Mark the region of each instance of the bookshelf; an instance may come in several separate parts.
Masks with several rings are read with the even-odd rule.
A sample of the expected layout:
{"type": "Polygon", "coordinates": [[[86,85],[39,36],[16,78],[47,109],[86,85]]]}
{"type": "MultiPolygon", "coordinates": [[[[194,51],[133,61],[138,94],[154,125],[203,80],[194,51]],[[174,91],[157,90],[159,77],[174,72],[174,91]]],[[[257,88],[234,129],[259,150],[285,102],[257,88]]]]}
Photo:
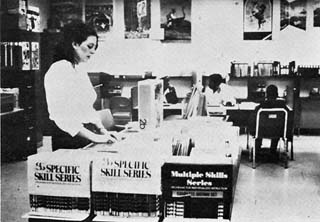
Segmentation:
{"type": "MultiPolygon", "coordinates": [[[[5,156],[1,160],[6,161],[23,158],[29,155],[36,153],[37,149],[42,143],[42,134],[39,126],[38,109],[37,98],[39,94],[38,90],[40,62],[39,33],[18,29],[1,29],[1,88],[18,88],[19,92],[18,99],[18,104],[16,108],[20,108],[23,110],[18,113],[12,113],[10,117],[16,124],[17,130],[12,133],[2,135],[2,152],[5,156]],[[4,153],[13,148],[15,152],[4,153]],[[5,137],[15,137],[13,138],[7,138],[5,137]]],[[[2,129],[11,128],[10,121],[3,121],[2,125],[2,129]]],[[[0,117],[3,120],[3,116],[0,117]]]]}
{"type": "Polygon", "coordinates": [[[296,65],[295,61],[291,61],[287,66],[276,61],[274,62],[257,62],[251,67],[249,63],[239,62],[231,62],[231,69],[229,84],[238,87],[247,88],[247,98],[245,99],[241,98],[240,100],[259,102],[264,98],[266,87],[271,84],[278,86],[279,92],[279,96],[287,100],[287,105],[293,109],[294,113],[294,128],[298,130],[298,134],[300,133],[300,129],[320,129],[320,123],[316,115],[320,112],[320,65],[296,65]],[[265,69],[262,74],[261,71],[267,67],[267,72],[265,69]]]}

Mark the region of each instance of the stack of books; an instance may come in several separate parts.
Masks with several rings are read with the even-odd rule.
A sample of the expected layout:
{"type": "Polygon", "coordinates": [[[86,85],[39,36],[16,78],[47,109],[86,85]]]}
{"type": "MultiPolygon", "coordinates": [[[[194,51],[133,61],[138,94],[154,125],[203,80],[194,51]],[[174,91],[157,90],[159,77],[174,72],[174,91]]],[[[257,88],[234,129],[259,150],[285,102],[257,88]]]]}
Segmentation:
{"type": "Polygon", "coordinates": [[[93,207],[94,211],[97,215],[104,216],[126,217],[130,218],[141,217],[155,217],[159,216],[160,212],[160,206],[161,196],[157,195],[140,194],[126,193],[121,193],[99,192],[93,192],[93,207]]]}

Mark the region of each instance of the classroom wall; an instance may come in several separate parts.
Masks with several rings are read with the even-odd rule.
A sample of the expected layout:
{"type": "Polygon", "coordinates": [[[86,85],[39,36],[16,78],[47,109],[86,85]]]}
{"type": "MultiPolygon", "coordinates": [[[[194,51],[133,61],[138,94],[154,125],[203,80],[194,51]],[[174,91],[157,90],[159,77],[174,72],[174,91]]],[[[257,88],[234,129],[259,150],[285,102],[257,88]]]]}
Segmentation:
{"type": "Polygon", "coordinates": [[[115,0],[114,5],[114,26],[104,42],[101,42],[95,57],[90,62],[89,66],[91,71],[96,72],[100,71],[115,75],[140,74],[150,71],[155,75],[190,75],[193,71],[203,74],[218,72],[225,74],[230,71],[230,62],[235,60],[250,63],[261,60],[276,60],[286,65],[291,61],[295,60],[296,64],[319,65],[320,57],[320,27],[313,27],[313,0],[307,0],[307,23],[306,32],[290,26],[280,32],[280,0],[274,0],[273,13],[273,33],[272,40],[243,40],[243,0],[192,0],[192,43],[164,43],[159,40],[159,35],[161,37],[159,0],[152,0],[152,18],[151,22],[152,30],[152,35],[150,39],[124,39],[124,33],[123,0],[115,0]]]}

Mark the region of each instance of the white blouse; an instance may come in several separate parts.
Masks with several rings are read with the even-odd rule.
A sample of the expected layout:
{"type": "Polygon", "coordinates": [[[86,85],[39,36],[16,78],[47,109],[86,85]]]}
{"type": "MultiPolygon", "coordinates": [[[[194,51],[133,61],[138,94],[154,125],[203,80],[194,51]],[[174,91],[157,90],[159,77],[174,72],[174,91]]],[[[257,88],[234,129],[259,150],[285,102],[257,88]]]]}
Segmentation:
{"type": "Polygon", "coordinates": [[[61,60],[51,65],[45,76],[44,84],[45,88],[47,104],[48,106],[49,118],[54,121],[59,128],[74,137],[83,127],[83,123],[95,123],[100,120],[96,111],[93,107],[93,104],[97,97],[96,93],[91,83],[87,72],[83,71],[77,66],[74,68],[71,63],[65,60],[61,60]]]}

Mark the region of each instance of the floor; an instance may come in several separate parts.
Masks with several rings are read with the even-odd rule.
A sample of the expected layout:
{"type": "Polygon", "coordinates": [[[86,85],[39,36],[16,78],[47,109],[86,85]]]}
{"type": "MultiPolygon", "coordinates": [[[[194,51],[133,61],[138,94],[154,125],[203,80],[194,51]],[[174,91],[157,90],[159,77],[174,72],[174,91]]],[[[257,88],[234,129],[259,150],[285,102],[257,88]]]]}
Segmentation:
{"type": "Polygon", "coordinates": [[[232,222],[302,222],[320,222],[320,136],[300,136],[294,138],[295,160],[289,162],[289,168],[287,169],[272,163],[265,163],[258,165],[254,171],[251,167],[251,162],[246,158],[242,158],[239,175],[237,183],[234,203],[232,217],[232,222]]]}
{"type": "MultiPolygon", "coordinates": [[[[271,163],[260,163],[254,171],[251,167],[251,163],[248,160],[247,156],[243,155],[241,162],[237,184],[231,222],[238,222],[320,222],[320,136],[309,136],[301,135],[294,138],[295,156],[295,160],[289,162],[289,168],[285,169],[278,165],[271,163]]],[[[27,161],[21,161],[17,162],[7,163],[1,165],[1,221],[6,222],[27,222],[21,216],[28,211],[27,165],[27,161]]],[[[43,152],[50,151],[50,140],[45,138],[43,147],[39,148],[38,152],[43,152]]],[[[241,144],[244,148],[245,142],[245,137],[241,137],[241,144]]]]}

